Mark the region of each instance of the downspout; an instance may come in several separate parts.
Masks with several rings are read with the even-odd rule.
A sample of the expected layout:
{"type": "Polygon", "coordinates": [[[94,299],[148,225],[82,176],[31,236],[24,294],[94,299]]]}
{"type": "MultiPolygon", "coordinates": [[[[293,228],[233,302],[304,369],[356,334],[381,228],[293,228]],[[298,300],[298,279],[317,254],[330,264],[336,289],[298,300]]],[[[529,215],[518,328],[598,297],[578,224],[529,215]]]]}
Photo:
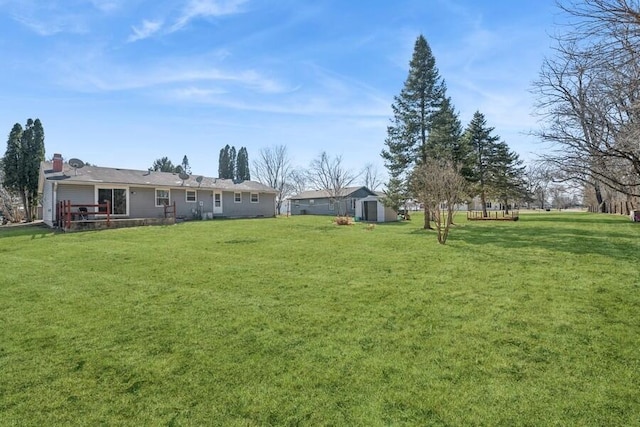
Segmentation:
{"type": "Polygon", "coordinates": [[[58,182],[54,182],[53,184],[52,197],[51,196],[52,203],[52,207],[51,211],[52,215],[51,220],[52,225],[56,223],[58,213],[56,212],[57,198],[57,192],[58,182]]]}

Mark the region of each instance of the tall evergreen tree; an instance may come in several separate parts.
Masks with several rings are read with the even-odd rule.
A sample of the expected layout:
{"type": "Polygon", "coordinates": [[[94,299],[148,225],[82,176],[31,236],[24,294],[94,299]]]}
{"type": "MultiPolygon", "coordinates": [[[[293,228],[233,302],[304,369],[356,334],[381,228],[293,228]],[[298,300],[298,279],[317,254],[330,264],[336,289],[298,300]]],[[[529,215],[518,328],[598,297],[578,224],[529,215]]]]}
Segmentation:
{"type": "Polygon", "coordinates": [[[461,163],[460,155],[461,139],[463,131],[462,126],[457,113],[456,113],[449,97],[444,97],[438,110],[434,113],[430,131],[427,142],[427,156],[436,160],[445,160],[450,161],[456,166],[461,163]]]}
{"type": "Polygon", "coordinates": [[[27,221],[33,221],[37,213],[39,168],[45,156],[44,139],[44,129],[39,119],[34,120],[28,119],[24,129],[16,122],[10,133],[3,162],[4,180],[4,186],[21,197],[27,221]]]}
{"type": "Polygon", "coordinates": [[[187,174],[191,174],[191,169],[189,163],[189,161],[187,155],[184,155],[181,165],[180,164],[181,171],[187,174]]]}
{"type": "Polygon", "coordinates": [[[224,148],[220,150],[219,158],[218,177],[226,180],[229,176],[229,156],[230,146],[227,144],[224,148]]]}
{"type": "Polygon", "coordinates": [[[476,111],[465,132],[464,138],[470,149],[470,156],[465,164],[469,165],[465,178],[474,185],[475,194],[480,196],[484,218],[487,216],[487,209],[486,204],[487,194],[491,186],[493,175],[493,164],[495,156],[496,147],[500,140],[499,136],[492,135],[494,128],[487,126],[485,116],[478,111],[476,111]]]}
{"type": "Polygon", "coordinates": [[[235,179],[236,175],[236,160],[237,154],[235,146],[231,146],[229,150],[228,161],[227,174],[226,179],[235,179]]]}
{"type": "MultiPolygon", "coordinates": [[[[401,193],[407,193],[407,179],[413,167],[427,160],[429,151],[427,141],[432,125],[434,114],[439,108],[445,93],[445,86],[435,65],[435,59],[425,38],[420,34],[415,43],[413,55],[409,65],[409,74],[399,95],[395,97],[392,106],[393,116],[387,130],[386,147],[381,153],[391,178],[395,180],[394,186],[400,194],[386,196],[391,199],[397,199],[401,193]]],[[[425,206],[425,228],[430,228],[429,212],[425,206]]],[[[386,190],[390,191],[390,184],[386,190]]]]}
{"type": "Polygon", "coordinates": [[[236,179],[239,181],[250,180],[250,173],[249,166],[248,153],[246,147],[241,147],[238,153],[236,163],[236,179]]]}
{"type": "Polygon", "coordinates": [[[501,201],[508,212],[509,201],[517,201],[527,198],[528,194],[525,177],[525,167],[518,154],[511,150],[505,142],[500,141],[495,146],[492,153],[491,170],[489,186],[491,195],[501,201]]]}

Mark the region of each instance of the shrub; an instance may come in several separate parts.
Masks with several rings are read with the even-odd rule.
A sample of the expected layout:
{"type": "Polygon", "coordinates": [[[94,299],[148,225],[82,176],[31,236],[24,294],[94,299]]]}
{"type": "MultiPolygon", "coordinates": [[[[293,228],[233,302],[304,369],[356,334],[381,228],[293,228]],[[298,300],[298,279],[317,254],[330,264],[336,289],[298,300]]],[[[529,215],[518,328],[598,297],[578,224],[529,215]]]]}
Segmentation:
{"type": "Polygon", "coordinates": [[[335,219],[336,224],[339,225],[352,225],[353,223],[353,219],[349,216],[337,216],[335,219]]]}

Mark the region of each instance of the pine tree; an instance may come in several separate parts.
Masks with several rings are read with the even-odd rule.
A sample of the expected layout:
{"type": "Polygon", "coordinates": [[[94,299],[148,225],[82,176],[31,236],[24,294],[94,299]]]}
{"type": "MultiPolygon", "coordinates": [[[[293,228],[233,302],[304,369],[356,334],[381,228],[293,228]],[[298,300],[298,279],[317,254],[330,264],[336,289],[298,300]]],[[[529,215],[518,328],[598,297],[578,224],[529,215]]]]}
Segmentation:
{"type": "Polygon", "coordinates": [[[493,175],[492,165],[494,160],[496,147],[500,138],[492,134],[495,128],[487,126],[485,116],[478,111],[476,111],[465,132],[464,138],[470,149],[469,157],[466,162],[469,167],[465,176],[474,186],[475,193],[480,196],[484,218],[487,216],[486,200],[488,191],[491,187],[493,175]]]}
{"type": "Polygon", "coordinates": [[[4,187],[20,195],[26,215],[27,222],[33,221],[37,213],[38,191],[39,167],[45,156],[44,139],[44,132],[43,127],[39,119],[34,120],[28,119],[24,130],[17,122],[10,133],[3,162],[4,180],[4,187]]]}
{"type": "Polygon", "coordinates": [[[218,177],[222,179],[228,178],[229,172],[229,156],[230,146],[227,144],[224,148],[220,150],[219,158],[218,177]]]}
{"type": "Polygon", "coordinates": [[[223,178],[230,179],[235,179],[236,173],[236,156],[237,158],[236,150],[235,146],[231,146],[229,150],[228,159],[227,175],[223,178]]]}
{"type": "MultiPolygon", "coordinates": [[[[415,42],[413,55],[409,68],[409,74],[399,95],[395,97],[392,105],[393,117],[387,129],[386,148],[381,153],[391,178],[395,180],[394,186],[400,194],[386,196],[395,199],[407,191],[407,179],[413,167],[427,160],[429,152],[427,141],[430,133],[435,112],[439,109],[445,93],[445,86],[440,76],[431,50],[425,38],[421,34],[415,42]]],[[[430,228],[429,212],[425,209],[425,228],[430,228]]]]}
{"type": "Polygon", "coordinates": [[[427,157],[438,160],[446,160],[450,161],[455,165],[461,163],[460,155],[461,137],[463,132],[461,123],[448,96],[442,100],[439,110],[434,113],[430,131],[427,142],[427,157]]]}
{"type": "Polygon", "coordinates": [[[191,169],[189,163],[188,157],[185,154],[180,165],[181,171],[185,173],[190,175],[191,173],[191,169]]]}
{"type": "Polygon", "coordinates": [[[167,156],[160,158],[155,160],[151,168],[153,171],[168,172],[172,173],[177,172],[181,172],[182,168],[178,165],[179,166],[174,166],[172,162],[167,156]]]}
{"type": "Polygon", "coordinates": [[[491,170],[489,186],[491,195],[501,201],[505,207],[505,210],[508,212],[509,201],[516,201],[527,197],[527,192],[525,178],[525,167],[518,154],[511,150],[505,142],[498,142],[493,149],[490,168],[491,170]]]}
{"type": "Polygon", "coordinates": [[[246,147],[241,147],[238,153],[236,163],[236,179],[239,181],[250,180],[250,173],[249,166],[248,153],[246,147]]]}
{"type": "Polygon", "coordinates": [[[407,197],[405,190],[405,185],[400,179],[391,177],[386,187],[382,201],[384,205],[389,207],[398,212],[403,205],[406,201],[407,197]]]}

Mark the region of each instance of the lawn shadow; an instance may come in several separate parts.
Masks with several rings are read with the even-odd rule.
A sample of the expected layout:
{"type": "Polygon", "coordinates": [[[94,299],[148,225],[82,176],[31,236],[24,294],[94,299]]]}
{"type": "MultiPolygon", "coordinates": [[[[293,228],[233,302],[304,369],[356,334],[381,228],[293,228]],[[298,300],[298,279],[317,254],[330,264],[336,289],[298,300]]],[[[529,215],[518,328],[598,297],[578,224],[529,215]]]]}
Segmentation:
{"type": "Polygon", "coordinates": [[[580,255],[595,254],[627,261],[640,259],[640,239],[633,240],[633,235],[615,229],[619,226],[627,226],[623,222],[613,223],[600,220],[596,217],[593,219],[585,218],[574,222],[570,217],[565,221],[531,218],[523,222],[483,224],[476,226],[471,225],[455,229],[449,236],[449,242],[464,242],[468,244],[482,246],[492,245],[508,249],[516,249],[534,246],[546,250],[580,255]],[[581,224],[600,224],[600,227],[593,226],[581,227],[581,224]],[[526,223],[540,222],[532,226],[526,226],[526,223]],[[559,225],[553,227],[552,222],[559,225]],[[569,222],[576,225],[570,227],[569,222]]]}
{"type": "Polygon", "coordinates": [[[0,238],[23,236],[29,236],[33,239],[40,238],[53,234],[55,231],[48,227],[43,222],[36,222],[30,223],[11,224],[3,226],[0,226],[0,238]]]}

